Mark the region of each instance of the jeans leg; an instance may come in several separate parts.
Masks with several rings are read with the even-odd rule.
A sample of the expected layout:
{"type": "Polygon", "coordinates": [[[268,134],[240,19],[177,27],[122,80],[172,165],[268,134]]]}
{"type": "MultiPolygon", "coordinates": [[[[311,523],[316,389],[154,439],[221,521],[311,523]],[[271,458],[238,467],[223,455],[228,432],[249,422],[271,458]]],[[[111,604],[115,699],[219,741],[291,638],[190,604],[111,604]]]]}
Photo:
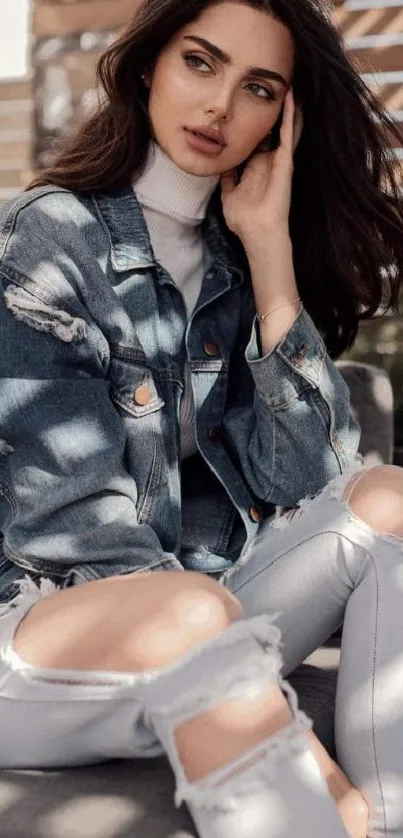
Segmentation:
{"type": "Polygon", "coordinates": [[[354,516],[342,498],[348,478],[334,480],[314,499],[303,502],[297,515],[290,521],[280,519],[280,528],[264,525],[254,543],[239,565],[225,574],[222,581],[241,601],[248,616],[267,612],[276,613],[283,640],[284,673],[288,673],[325,640],[344,621],[336,707],[336,746],[339,762],[354,785],[360,789],[370,804],[369,837],[403,837],[403,539],[379,535],[354,516]]]}
{"type": "Polygon", "coordinates": [[[147,722],[164,746],[177,780],[176,804],[186,801],[201,838],[322,838],[325,823],[327,838],[347,838],[347,834],[309,746],[306,731],[308,720],[297,708],[295,692],[279,677],[281,661],[278,649],[280,635],[267,616],[248,620],[238,620],[217,637],[201,645],[152,681],[144,692],[147,722]],[[279,683],[288,698],[293,717],[290,724],[230,762],[195,782],[188,781],[178,755],[174,734],[175,729],[180,723],[197,716],[218,703],[246,693],[257,685],[279,683]]]}

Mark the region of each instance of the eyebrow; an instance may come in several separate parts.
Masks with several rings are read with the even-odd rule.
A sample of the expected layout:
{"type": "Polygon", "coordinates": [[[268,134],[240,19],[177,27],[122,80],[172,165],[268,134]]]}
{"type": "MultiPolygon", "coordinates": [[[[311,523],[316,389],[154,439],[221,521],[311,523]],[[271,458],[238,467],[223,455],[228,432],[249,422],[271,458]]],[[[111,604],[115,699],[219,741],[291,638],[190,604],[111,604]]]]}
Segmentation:
{"type": "MultiPolygon", "coordinates": [[[[190,36],[184,36],[184,40],[190,40],[203,47],[215,57],[224,64],[229,65],[232,63],[231,57],[216,45],[201,37],[188,35],[190,36]]],[[[285,78],[278,72],[259,67],[253,67],[248,70],[248,75],[252,75],[261,78],[265,78],[279,82],[285,87],[289,87],[285,78]]]]}

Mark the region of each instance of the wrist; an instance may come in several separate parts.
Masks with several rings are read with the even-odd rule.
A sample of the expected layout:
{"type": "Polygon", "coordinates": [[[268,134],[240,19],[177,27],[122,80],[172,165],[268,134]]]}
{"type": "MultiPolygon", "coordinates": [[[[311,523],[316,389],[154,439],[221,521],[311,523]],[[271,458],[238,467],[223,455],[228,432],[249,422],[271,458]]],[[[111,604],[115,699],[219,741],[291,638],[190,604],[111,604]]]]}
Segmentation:
{"type": "Polygon", "coordinates": [[[295,321],[302,308],[302,302],[299,296],[297,296],[292,299],[285,297],[278,303],[264,311],[257,311],[256,317],[261,329],[267,318],[274,314],[281,312],[282,319],[289,319],[291,315],[295,321]]]}
{"type": "Polygon", "coordinates": [[[285,248],[292,250],[292,244],[288,228],[283,226],[269,227],[261,231],[255,229],[244,235],[240,236],[243,247],[249,260],[264,256],[267,258],[269,255],[285,248]]]}

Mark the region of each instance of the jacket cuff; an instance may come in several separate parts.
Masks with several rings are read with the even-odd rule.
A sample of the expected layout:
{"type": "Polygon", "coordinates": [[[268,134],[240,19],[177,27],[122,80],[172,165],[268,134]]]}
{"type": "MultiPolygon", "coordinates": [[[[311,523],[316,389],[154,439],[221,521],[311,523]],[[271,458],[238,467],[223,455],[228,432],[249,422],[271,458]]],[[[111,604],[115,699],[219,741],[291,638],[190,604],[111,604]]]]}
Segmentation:
{"type": "Polygon", "coordinates": [[[257,388],[266,401],[277,407],[283,400],[282,395],[289,402],[292,394],[296,397],[310,385],[315,388],[319,386],[322,376],[324,362],[327,356],[327,351],[324,343],[312,320],[303,308],[287,333],[270,353],[262,357],[259,353],[258,332],[258,323],[256,319],[253,324],[251,336],[245,352],[245,357],[254,379],[257,388]]]}

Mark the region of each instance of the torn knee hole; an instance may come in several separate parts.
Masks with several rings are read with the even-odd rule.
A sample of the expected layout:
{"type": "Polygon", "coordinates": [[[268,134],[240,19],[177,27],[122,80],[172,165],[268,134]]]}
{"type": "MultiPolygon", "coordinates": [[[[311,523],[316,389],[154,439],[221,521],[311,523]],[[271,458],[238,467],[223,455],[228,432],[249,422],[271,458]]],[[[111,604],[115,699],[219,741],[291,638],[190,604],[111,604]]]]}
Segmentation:
{"type": "Polygon", "coordinates": [[[267,786],[267,782],[274,782],[280,761],[307,750],[307,733],[312,727],[311,722],[302,711],[298,711],[291,723],[279,730],[276,734],[261,741],[224,765],[193,782],[187,779],[183,771],[180,776],[175,794],[175,802],[178,807],[183,802],[206,808],[216,808],[226,810],[232,808],[240,797],[246,796],[267,786]]]}
{"type": "Polygon", "coordinates": [[[269,737],[275,735],[292,723],[293,716],[286,697],[277,684],[267,687],[251,683],[249,691],[240,699],[218,700],[216,706],[206,713],[201,714],[177,727],[174,734],[179,757],[183,764],[186,777],[191,781],[199,780],[238,757],[269,737]]]}
{"type": "MultiPolygon", "coordinates": [[[[298,735],[312,726],[306,716],[299,710],[296,694],[289,685],[281,680],[280,630],[273,624],[275,617],[260,616],[234,622],[220,635],[209,640],[156,678],[147,686],[145,720],[162,744],[169,758],[175,774],[177,783],[175,798],[176,805],[198,799],[202,805],[219,804],[222,783],[237,783],[240,776],[240,793],[242,793],[245,773],[251,768],[253,775],[260,772],[260,763],[267,782],[267,771],[272,770],[281,757],[306,742],[306,738],[298,735]],[[232,760],[231,755],[225,764],[193,780],[187,776],[188,766],[183,764],[186,749],[181,748],[177,733],[181,726],[231,699],[242,700],[254,690],[266,691],[271,687],[278,689],[281,705],[285,694],[291,718],[287,715],[273,734],[268,736],[262,727],[260,741],[251,747],[245,737],[243,752],[232,760]]],[[[199,730],[188,751],[197,755],[197,744],[203,741],[203,732],[199,730]]]]}

